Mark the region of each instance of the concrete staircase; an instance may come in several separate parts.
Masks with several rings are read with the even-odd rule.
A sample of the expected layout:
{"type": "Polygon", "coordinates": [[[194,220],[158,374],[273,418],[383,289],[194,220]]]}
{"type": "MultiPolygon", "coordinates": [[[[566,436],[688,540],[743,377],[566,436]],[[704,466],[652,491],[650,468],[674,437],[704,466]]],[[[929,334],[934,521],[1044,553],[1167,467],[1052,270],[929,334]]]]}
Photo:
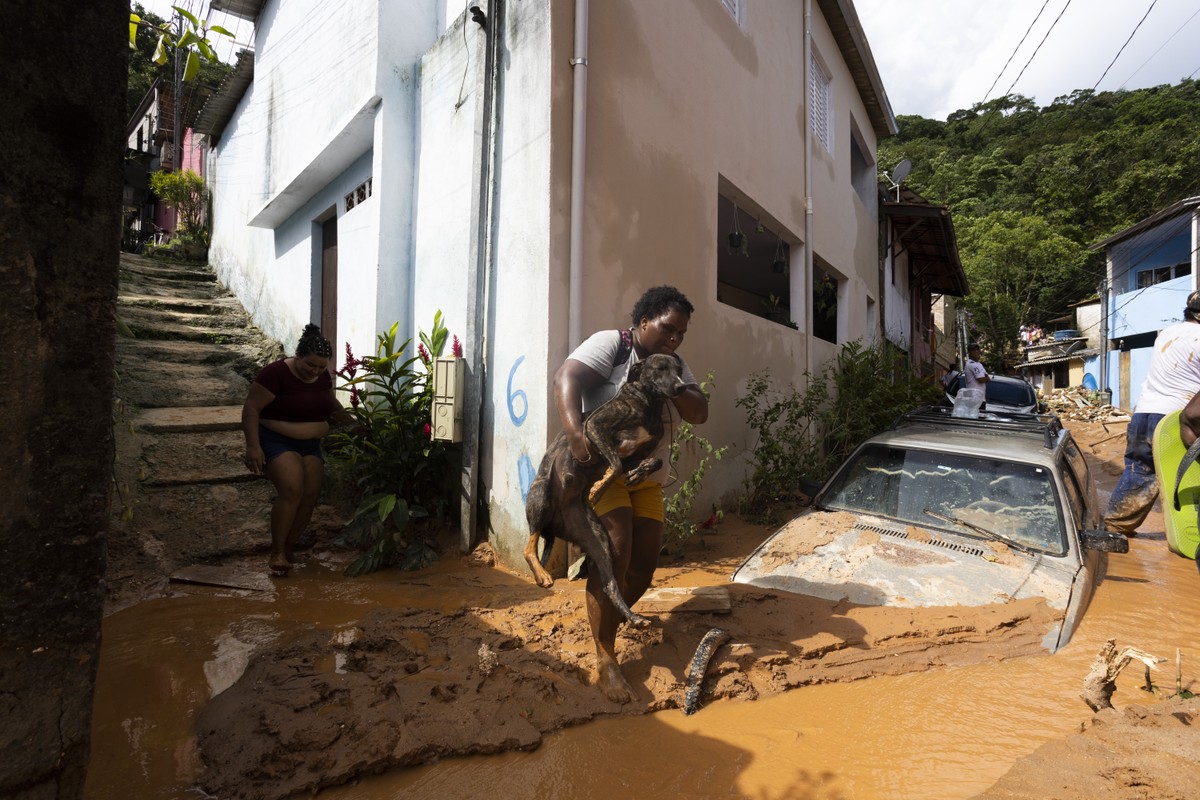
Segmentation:
{"type": "MultiPolygon", "coordinates": [[[[261,367],[284,354],[282,346],[254,327],[238,302],[218,283],[211,268],[169,265],[136,255],[122,254],[118,313],[136,338],[117,338],[117,406],[114,414],[117,448],[112,522],[109,535],[108,574],[110,610],[162,593],[171,574],[184,567],[217,563],[269,551],[269,514],[274,489],[267,480],[251,475],[243,466],[244,442],[240,429],[240,411],[250,382],[261,367]]],[[[331,528],[332,509],[318,509],[312,528],[331,528]]]]}

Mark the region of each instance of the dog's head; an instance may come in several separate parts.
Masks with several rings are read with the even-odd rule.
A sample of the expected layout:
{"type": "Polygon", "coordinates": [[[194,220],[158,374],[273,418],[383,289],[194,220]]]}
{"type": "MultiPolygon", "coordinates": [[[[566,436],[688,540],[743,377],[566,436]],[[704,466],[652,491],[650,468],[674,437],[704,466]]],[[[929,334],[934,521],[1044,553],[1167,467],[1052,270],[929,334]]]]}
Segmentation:
{"type": "Polygon", "coordinates": [[[672,397],[680,394],[687,388],[681,377],[681,364],[677,357],[672,355],[654,354],[631,366],[627,380],[631,383],[638,383],[649,395],[663,397],[672,397]]]}

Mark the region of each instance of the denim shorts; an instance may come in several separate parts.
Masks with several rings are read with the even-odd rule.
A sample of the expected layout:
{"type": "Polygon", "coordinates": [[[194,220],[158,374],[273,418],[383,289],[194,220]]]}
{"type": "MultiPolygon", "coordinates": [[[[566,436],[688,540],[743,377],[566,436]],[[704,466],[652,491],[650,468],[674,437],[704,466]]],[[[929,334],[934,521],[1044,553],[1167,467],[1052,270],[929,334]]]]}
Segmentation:
{"type": "Polygon", "coordinates": [[[320,439],[297,439],[283,435],[268,429],[260,424],[259,429],[260,445],[264,452],[266,462],[268,463],[278,456],[286,452],[295,452],[302,456],[315,456],[325,461],[320,439]]]}

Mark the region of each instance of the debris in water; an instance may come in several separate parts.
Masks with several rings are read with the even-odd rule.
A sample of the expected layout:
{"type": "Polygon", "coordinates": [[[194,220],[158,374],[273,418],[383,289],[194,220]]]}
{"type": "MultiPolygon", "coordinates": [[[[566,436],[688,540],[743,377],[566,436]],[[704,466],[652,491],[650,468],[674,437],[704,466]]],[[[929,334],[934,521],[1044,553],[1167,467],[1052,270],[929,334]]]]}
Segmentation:
{"type": "Polygon", "coordinates": [[[686,676],[685,700],[683,710],[686,715],[690,715],[698,711],[704,677],[711,659],[717,650],[732,637],[730,632],[724,628],[716,627],[709,630],[702,639],[690,663],[686,676]]]}

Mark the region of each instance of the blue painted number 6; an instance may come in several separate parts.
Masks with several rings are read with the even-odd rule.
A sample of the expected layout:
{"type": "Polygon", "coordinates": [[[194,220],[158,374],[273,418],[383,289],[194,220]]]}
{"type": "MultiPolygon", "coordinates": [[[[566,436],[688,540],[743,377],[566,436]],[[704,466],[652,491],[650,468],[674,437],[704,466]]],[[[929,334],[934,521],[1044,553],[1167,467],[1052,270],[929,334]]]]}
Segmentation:
{"type": "Polygon", "coordinates": [[[510,418],[515,426],[520,427],[526,419],[528,411],[528,402],[526,393],[519,389],[513,392],[513,378],[517,369],[526,358],[523,354],[514,363],[509,373],[507,384],[507,407],[510,418]],[[515,413],[514,400],[519,400],[522,406],[520,414],[515,413]]]}

